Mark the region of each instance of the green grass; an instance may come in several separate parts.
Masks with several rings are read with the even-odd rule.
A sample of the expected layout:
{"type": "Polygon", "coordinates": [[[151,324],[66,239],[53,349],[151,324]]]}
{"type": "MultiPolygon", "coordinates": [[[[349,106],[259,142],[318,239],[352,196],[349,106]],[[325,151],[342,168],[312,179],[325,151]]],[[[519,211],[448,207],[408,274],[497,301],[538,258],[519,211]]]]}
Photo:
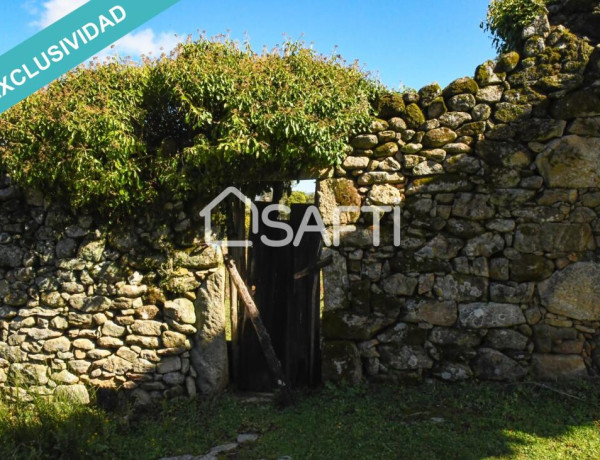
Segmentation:
{"type": "Polygon", "coordinates": [[[0,458],[66,458],[155,459],[165,455],[204,454],[213,446],[235,440],[237,433],[255,432],[261,435],[257,443],[247,445],[228,458],[248,459],[273,458],[288,455],[296,459],[474,459],[495,458],[574,459],[600,459],[600,392],[593,382],[555,388],[575,396],[569,397],[539,386],[524,384],[513,385],[473,383],[449,385],[440,382],[418,386],[377,386],[339,389],[328,388],[309,394],[298,395],[295,408],[281,409],[269,404],[263,405],[247,404],[234,395],[225,395],[212,401],[192,403],[181,401],[157,407],[133,422],[127,412],[108,414],[93,408],[74,408],[64,404],[0,405],[0,458]]]}

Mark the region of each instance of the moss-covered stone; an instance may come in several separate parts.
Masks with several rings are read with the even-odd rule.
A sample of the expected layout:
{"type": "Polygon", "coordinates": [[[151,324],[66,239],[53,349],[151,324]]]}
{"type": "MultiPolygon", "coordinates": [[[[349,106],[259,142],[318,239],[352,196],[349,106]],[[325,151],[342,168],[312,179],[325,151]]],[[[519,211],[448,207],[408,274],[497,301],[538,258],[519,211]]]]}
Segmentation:
{"type": "Polygon", "coordinates": [[[398,144],[395,142],[389,142],[377,147],[374,151],[374,156],[379,158],[380,157],[389,157],[395,155],[399,150],[398,144]]]}
{"type": "Polygon", "coordinates": [[[495,71],[499,73],[504,73],[513,71],[518,65],[520,60],[520,54],[514,51],[512,52],[506,53],[500,56],[496,65],[495,71]]]}
{"type": "Polygon", "coordinates": [[[504,92],[503,99],[506,102],[517,104],[518,103],[522,104],[526,103],[537,104],[546,100],[547,100],[547,96],[544,95],[537,91],[529,87],[527,88],[512,89],[504,92]]]}
{"type": "Polygon", "coordinates": [[[427,109],[427,114],[429,119],[434,119],[438,118],[448,112],[448,110],[443,97],[438,97],[431,103],[427,109]]]}
{"type": "Polygon", "coordinates": [[[473,79],[469,77],[464,77],[456,80],[446,87],[443,91],[443,95],[446,99],[456,95],[463,94],[470,94],[474,95],[478,92],[479,88],[477,82],[473,79]]]}
{"type": "Polygon", "coordinates": [[[479,134],[483,134],[486,128],[486,124],[483,120],[479,122],[467,123],[457,130],[457,135],[461,137],[464,136],[475,136],[479,134]]]}
{"type": "Polygon", "coordinates": [[[426,119],[422,111],[417,104],[413,103],[406,107],[405,120],[409,128],[414,129],[418,129],[424,122],[425,124],[426,119]]]}
{"type": "Polygon", "coordinates": [[[389,92],[382,94],[379,98],[377,105],[379,116],[382,118],[387,119],[404,115],[406,107],[403,98],[401,94],[393,92],[389,92]]]}
{"type": "Polygon", "coordinates": [[[464,177],[456,175],[441,175],[424,178],[416,179],[406,188],[406,195],[437,193],[445,193],[461,191],[469,191],[472,187],[469,181],[464,177]]]}
{"type": "Polygon", "coordinates": [[[374,133],[378,133],[389,129],[389,124],[384,120],[379,118],[375,118],[372,122],[370,126],[370,132],[374,133]]]}
{"type": "Polygon", "coordinates": [[[420,105],[425,108],[426,108],[435,100],[442,95],[442,89],[438,83],[433,83],[424,87],[419,91],[420,101],[420,105]]]}
{"type": "MultiPolygon", "coordinates": [[[[318,189],[319,207],[325,225],[331,225],[334,221],[334,215],[336,207],[341,206],[361,206],[362,199],[353,181],[345,178],[338,178],[334,179],[320,180],[318,189]]],[[[345,224],[357,222],[361,212],[345,212],[340,215],[341,222],[345,224]]]]}
{"type": "Polygon", "coordinates": [[[496,110],[494,116],[497,121],[501,123],[508,123],[527,118],[531,115],[532,109],[532,105],[525,105],[506,103],[500,103],[496,105],[496,110]]]}
{"type": "Polygon", "coordinates": [[[494,71],[495,69],[495,65],[493,61],[488,61],[483,64],[477,67],[475,74],[475,79],[478,85],[481,87],[498,84],[502,82],[503,78],[505,78],[505,74],[498,74],[494,71]]]}
{"type": "Polygon", "coordinates": [[[423,139],[423,145],[426,147],[436,148],[437,147],[442,147],[447,144],[456,140],[458,136],[455,132],[448,128],[439,128],[427,132],[423,139]]]}
{"type": "Polygon", "coordinates": [[[552,113],[555,118],[565,120],[569,120],[574,118],[596,116],[600,115],[600,88],[588,88],[572,93],[557,101],[552,108],[552,113]]]}

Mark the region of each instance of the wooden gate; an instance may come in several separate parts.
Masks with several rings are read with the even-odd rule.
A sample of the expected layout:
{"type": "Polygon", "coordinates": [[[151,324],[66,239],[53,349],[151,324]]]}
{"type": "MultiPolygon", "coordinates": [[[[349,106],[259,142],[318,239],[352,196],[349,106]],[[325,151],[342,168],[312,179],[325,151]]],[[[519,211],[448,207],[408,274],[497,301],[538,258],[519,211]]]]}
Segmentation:
{"type": "MultiPolygon", "coordinates": [[[[320,271],[314,268],[319,260],[322,239],[319,233],[306,233],[297,248],[292,244],[279,248],[267,246],[261,240],[262,234],[272,240],[283,240],[286,231],[264,225],[261,221],[259,233],[250,237],[254,245],[247,253],[247,269],[245,275],[247,285],[251,287],[254,299],[271,339],[277,356],[281,362],[288,383],[293,387],[315,386],[320,382],[320,271]]],[[[249,391],[272,391],[275,386],[252,324],[245,316],[242,309],[238,309],[240,319],[235,354],[237,363],[233,373],[239,389],[249,391]]],[[[296,234],[309,205],[291,205],[292,211],[288,223],[296,234]]],[[[270,203],[256,202],[259,213],[270,203]]]]}

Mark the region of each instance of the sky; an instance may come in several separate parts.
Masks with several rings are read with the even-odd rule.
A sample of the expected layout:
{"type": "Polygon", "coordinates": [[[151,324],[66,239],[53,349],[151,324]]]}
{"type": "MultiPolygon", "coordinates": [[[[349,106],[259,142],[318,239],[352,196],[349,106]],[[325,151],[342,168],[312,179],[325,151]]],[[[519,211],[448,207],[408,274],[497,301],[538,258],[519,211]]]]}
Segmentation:
{"type": "MultiPolygon", "coordinates": [[[[160,54],[161,49],[168,51],[190,34],[198,35],[198,31],[205,31],[208,36],[227,34],[232,38],[242,40],[248,37],[257,52],[265,46],[271,48],[286,39],[302,39],[323,54],[340,53],[349,63],[358,60],[365,70],[373,73],[385,84],[393,89],[408,88],[417,89],[435,81],[444,86],[459,77],[473,74],[477,65],[495,56],[489,37],[478,26],[485,17],[488,0],[333,0],[259,1],[225,0],[180,0],[177,4],[118,42],[115,51],[124,56],[136,57],[143,53],[160,54]]],[[[0,5],[0,54],[2,54],[88,0],[1,0],[0,5]]]]}

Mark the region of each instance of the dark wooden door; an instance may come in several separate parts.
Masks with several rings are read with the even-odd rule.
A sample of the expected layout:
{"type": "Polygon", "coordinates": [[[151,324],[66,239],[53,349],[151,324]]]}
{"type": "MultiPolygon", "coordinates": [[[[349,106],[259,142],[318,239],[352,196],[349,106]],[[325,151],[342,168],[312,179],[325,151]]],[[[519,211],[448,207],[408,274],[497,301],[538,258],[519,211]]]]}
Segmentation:
{"type": "MultiPolygon", "coordinates": [[[[285,236],[285,230],[265,226],[262,222],[259,233],[251,237],[253,245],[249,253],[247,280],[264,323],[270,335],[277,356],[281,362],[288,381],[292,387],[314,386],[320,382],[320,348],[319,343],[320,329],[320,274],[318,270],[313,271],[297,280],[294,275],[316,264],[321,252],[321,235],[317,233],[306,233],[297,248],[292,244],[279,248],[270,247],[261,241],[262,234],[272,240],[282,240],[285,236]]],[[[238,389],[251,391],[272,391],[275,387],[250,320],[243,318],[239,333],[239,356],[237,378],[238,389]]],[[[309,205],[292,205],[292,211],[288,223],[296,234],[309,205]]],[[[260,213],[270,203],[256,203],[260,213]]]]}

